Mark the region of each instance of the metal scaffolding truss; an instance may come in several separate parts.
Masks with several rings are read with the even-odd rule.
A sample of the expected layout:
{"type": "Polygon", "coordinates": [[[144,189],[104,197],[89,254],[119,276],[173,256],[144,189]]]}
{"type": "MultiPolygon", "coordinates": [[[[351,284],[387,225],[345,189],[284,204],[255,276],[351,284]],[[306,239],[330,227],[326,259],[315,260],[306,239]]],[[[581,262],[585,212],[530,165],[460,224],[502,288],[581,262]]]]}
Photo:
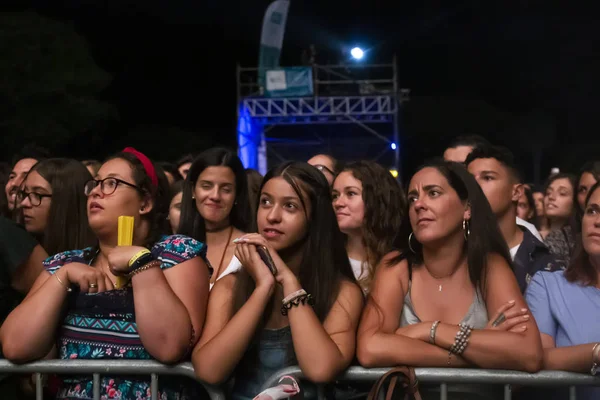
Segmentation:
{"type": "Polygon", "coordinates": [[[351,123],[358,121],[370,123],[391,122],[394,115],[397,111],[397,103],[393,97],[388,95],[378,96],[345,96],[302,98],[246,98],[242,100],[242,111],[247,111],[249,115],[263,125],[296,124],[351,123]]]}
{"type": "Polygon", "coordinates": [[[375,159],[392,150],[394,154],[394,165],[399,171],[399,113],[402,103],[408,100],[410,90],[398,88],[396,61],[395,57],[391,64],[375,64],[311,65],[314,93],[314,97],[262,97],[264,89],[259,86],[259,76],[260,72],[258,68],[237,68],[238,127],[245,127],[245,133],[238,128],[239,153],[246,152],[245,156],[256,161],[256,154],[262,154],[263,160],[267,151],[277,157],[276,151],[273,147],[277,142],[302,144],[302,138],[278,138],[271,141],[267,134],[273,127],[281,125],[354,124],[383,141],[381,152],[375,159]],[[251,125],[258,128],[260,139],[255,135],[247,133],[251,125]],[[267,142],[273,144],[268,147],[267,142]]]}

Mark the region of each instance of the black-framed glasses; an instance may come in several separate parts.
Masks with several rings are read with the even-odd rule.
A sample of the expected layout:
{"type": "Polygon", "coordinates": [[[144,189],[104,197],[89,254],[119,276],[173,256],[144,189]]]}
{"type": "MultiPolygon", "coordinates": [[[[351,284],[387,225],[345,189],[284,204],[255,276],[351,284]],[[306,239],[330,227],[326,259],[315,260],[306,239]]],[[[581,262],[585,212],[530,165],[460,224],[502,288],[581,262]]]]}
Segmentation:
{"type": "Polygon", "coordinates": [[[323,173],[326,172],[330,173],[333,176],[335,176],[335,174],[332,170],[325,166],[320,164],[317,164],[313,166],[323,173]]]}
{"type": "Polygon", "coordinates": [[[96,180],[94,179],[87,181],[84,187],[84,193],[88,197],[99,184],[101,192],[105,195],[110,195],[114,193],[119,185],[122,184],[136,189],[141,190],[138,186],[117,178],[110,177],[100,180],[96,180]]]}
{"type": "Polygon", "coordinates": [[[26,198],[28,198],[32,206],[36,207],[41,205],[43,198],[50,198],[53,196],[50,194],[43,194],[35,192],[27,192],[23,190],[19,190],[16,195],[16,199],[19,204],[26,198]]]}

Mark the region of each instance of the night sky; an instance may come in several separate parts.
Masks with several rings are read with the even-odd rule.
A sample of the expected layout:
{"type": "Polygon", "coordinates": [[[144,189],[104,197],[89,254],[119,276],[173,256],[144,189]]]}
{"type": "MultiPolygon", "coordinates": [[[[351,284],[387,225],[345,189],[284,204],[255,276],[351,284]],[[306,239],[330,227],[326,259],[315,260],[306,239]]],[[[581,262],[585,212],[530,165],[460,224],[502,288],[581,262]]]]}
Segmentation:
{"type": "MultiPolygon", "coordinates": [[[[555,2],[530,1],[460,2],[423,1],[415,2],[347,0],[307,1],[292,0],[283,50],[282,65],[299,64],[302,49],[314,42],[323,60],[334,58],[341,47],[361,42],[370,49],[369,57],[372,61],[389,62],[394,52],[398,57],[401,87],[411,88],[411,100],[406,107],[401,141],[405,165],[413,165],[439,152],[450,138],[459,134],[478,133],[510,147],[518,156],[527,175],[532,176],[530,145],[519,142],[525,137],[543,144],[543,170],[555,165],[575,171],[584,159],[598,156],[598,103],[600,60],[593,46],[599,44],[598,23],[591,12],[555,2]],[[477,112],[482,104],[498,115],[511,115],[510,124],[491,121],[477,112]],[[547,137],[542,122],[547,120],[556,130],[556,138],[547,137]],[[475,104],[472,114],[464,111],[464,104],[475,104]]],[[[119,142],[110,135],[122,137],[129,127],[146,124],[174,125],[207,136],[206,145],[235,145],[235,65],[256,66],[262,16],[270,1],[113,0],[73,0],[28,2],[12,0],[14,9],[32,8],[44,15],[74,23],[77,31],[89,41],[96,63],[112,75],[114,80],[101,96],[118,106],[123,130],[107,134],[108,143],[119,142]]],[[[185,151],[185,138],[170,143],[171,154],[185,151]]]]}

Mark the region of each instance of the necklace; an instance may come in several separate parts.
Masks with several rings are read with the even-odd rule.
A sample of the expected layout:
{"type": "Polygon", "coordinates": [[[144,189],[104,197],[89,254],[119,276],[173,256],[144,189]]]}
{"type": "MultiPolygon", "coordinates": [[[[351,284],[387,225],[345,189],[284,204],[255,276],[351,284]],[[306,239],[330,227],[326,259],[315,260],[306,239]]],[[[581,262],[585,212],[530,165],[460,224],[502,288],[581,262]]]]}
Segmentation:
{"type": "Polygon", "coordinates": [[[221,271],[221,268],[228,248],[232,237],[234,228],[233,225],[230,227],[230,231],[222,253],[221,258],[216,271],[213,271],[214,280],[210,283],[215,283],[221,271]]]}
{"type": "MultiPolygon", "coordinates": [[[[439,277],[435,275],[430,271],[428,269],[428,274],[429,272],[430,276],[437,280],[445,279],[451,277],[454,273],[456,271],[454,271],[449,274],[445,276],[439,276],[439,277]]],[[[438,292],[441,292],[443,288],[443,285],[439,283],[438,284],[438,292]]]]}

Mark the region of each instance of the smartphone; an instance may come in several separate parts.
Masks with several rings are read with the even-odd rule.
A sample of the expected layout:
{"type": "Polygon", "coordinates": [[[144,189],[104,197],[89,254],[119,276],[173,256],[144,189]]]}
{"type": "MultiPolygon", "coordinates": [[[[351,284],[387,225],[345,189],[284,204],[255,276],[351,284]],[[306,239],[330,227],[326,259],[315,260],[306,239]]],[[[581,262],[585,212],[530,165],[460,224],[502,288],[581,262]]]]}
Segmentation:
{"type": "Polygon", "coordinates": [[[258,253],[262,260],[267,266],[269,268],[273,275],[277,275],[277,269],[269,252],[265,246],[257,246],[256,248],[258,253]]]}

